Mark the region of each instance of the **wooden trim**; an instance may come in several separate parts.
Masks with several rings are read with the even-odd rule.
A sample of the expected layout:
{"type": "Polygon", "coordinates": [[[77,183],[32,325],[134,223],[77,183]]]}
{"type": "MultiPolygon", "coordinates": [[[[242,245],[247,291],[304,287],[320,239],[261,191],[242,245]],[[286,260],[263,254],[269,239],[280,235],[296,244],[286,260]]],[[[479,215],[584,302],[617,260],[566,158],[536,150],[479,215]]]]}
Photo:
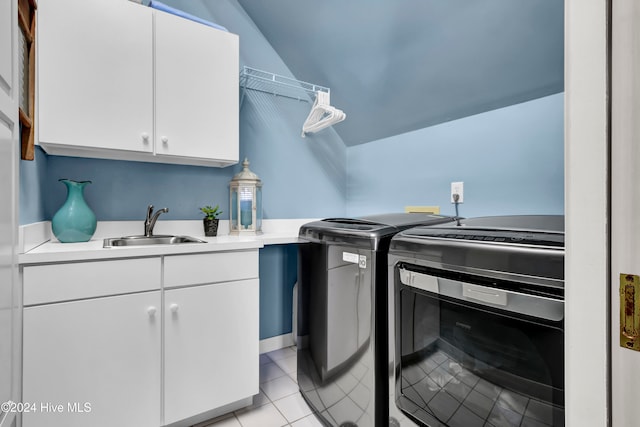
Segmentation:
{"type": "Polygon", "coordinates": [[[37,5],[35,0],[17,0],[18,4],[18,20],[20,28],[25,37],[29,49],[28,68],[28,91],[27,91],[29,111],[19,110],[20,118],[20,122],[22,126],[21,133],[21,158],[24,160],[34,160],[35,110],[35,43],[36,21],[36,13],[37,5]]]}
{"type": "Polygon", "coordinates": [[[33,35],[31,32],[31,27],[28,22],[26,17],[24,15],[20,9],[18,12],[18,20],[20,28],[25,36],[26,39],[29,44],[33,42],[33,35]]]}
{"type": "Polygon", "coordinates": [[[19,118],[21,126],[21,158],[24,160],[33,160],[35,155],[34,142],[34,128],[32,119],[19,107],[19,118]]]}
{"type": "Polygon", "coordinates": [[[35,11],[37,6],[34,0],[18,0],[18,19],[20,27],[25,35],[29,44],[30,44],[35,36],[33,22],[35,19],[35,11]]]}
{"type": "Polygon", "coordinates": [[[31,128],[33,124],[31,118],[24,112],[22,108],[19,108],[19,117],[20,123],[23,127],[27,127],[31,128]]]}

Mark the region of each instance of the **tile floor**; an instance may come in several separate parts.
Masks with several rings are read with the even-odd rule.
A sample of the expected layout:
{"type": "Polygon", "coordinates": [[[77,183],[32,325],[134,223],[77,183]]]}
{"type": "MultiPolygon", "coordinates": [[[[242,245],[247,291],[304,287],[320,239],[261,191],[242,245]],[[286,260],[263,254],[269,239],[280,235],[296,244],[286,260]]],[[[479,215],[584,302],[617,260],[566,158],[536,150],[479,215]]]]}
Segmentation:
{"type": "MultiPolygon", "coordinates": [[[[563,414],[550,406],[518,394],[504,390],[479,378],[463,368],[441,350],[424,359],[402,370],[404,392],[411,400],[405,401],[418,412],[423,407],[428,406],[451,425],[487,427],[519,425],[529,427],[547,427],[555,424],[553,419],[561,419],[563,414]]],[[[260,355],[260,393],[254,397],[253,405],[191,427],[322,427],[299,392],[297,381],[297,356],[295,346],[260,355]]],[[[398,414],[401,420],[406,419],[402,414],[398,414]]]]}
{"type": "Polygon", "coordinates": [[[321,423],[317,420],[299,392],[297,381],[297,357],[295,347],[288,347],[260,355],[260,393],[254,397],[253,405],[200,424],[193,427],[280,427],[284,426],[301,427],[322,427],[321,423]]]}

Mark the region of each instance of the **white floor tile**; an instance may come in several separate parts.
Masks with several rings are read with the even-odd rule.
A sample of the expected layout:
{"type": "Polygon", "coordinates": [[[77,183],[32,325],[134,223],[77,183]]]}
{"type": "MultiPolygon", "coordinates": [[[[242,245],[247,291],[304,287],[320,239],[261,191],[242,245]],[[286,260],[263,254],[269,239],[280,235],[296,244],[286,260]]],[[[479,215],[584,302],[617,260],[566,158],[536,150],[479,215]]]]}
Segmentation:
{"type": "Polygon", "coordinates": [[[310,415],[306,417],[291,424],[292,426],[293,427],[323,427],[322,423],[317,419],[315,415],[310,415]]]}
{"type": "Polygon", "coordinates": [[[288,422],[272,403],[271,403],[246,411],[242,410],[235,413],[240,422],[242,427],[279,427],[288,425],[288,422]]]}
{"type": "Polygon", "coordinates": [[[265,354],[260,354],[259,357],[259,364],[261,365],[272,362],[272,360],[265,354]]]}
{"type": "Polygon", "coordinates": [[[282,398],[298,392],[299,391],[298,386],[291,378],[287,376],[283,376],[274,380],[263,383],[260,386],[266,396],[272,401],[278,400],[282,398]]]}
{"type": "Polygon", "coordinates": [[[267,356],[272,360],[278,360],[284,358],[291,357],[292,355],[296,355],[296,352],[295,347],[288,347],[276,350],[266,353],[267,356]]]}
{"type": "Polygon", "coordinates": [[[262,383],[273,380],[280,377],[287,375],[280,367],[273,362],[269,362],[260,366],[259,375],[259,379],[260,383],[262,383]]]}
{"type": "Polygon", "coordinates": [[[283,371],[289,374],[297,371],[297,356],[294,352],[293,355],[286,357],[273,360],[283,371]]]}
{"type": "Polygon", "coordinates": [[[309,415],[313,412],[309,407],[299,392],[275,401],[273,403],[289,422],[294,422],[309,415]]]}

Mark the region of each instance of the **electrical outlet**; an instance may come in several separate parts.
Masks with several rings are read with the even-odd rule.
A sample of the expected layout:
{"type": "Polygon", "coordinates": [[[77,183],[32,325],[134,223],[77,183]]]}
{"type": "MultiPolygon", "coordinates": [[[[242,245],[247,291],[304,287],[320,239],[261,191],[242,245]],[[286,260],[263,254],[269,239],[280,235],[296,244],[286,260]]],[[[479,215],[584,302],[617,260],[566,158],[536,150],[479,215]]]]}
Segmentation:
{"type": "Polygon", "coordinates": [[[458,199],[458,203],[463,203],[464,199],[464,195],[463,182],[451,182],[451,203],[455,203],[454,196],[454,194],[458,194],[459,198],[458,199]]]}

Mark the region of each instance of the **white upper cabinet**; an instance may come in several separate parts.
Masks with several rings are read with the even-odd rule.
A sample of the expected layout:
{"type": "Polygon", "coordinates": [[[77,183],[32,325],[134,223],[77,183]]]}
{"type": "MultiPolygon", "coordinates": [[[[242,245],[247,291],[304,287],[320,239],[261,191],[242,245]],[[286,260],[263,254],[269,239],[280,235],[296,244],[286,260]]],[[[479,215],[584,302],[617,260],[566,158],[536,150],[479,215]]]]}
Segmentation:
{"type": "Polygon", "coordinates": [[[237,163],[239,132],[238,80],[239,46],[238,36],[124,0],[41,0],[38,4],[38,142],[50,154],[170,163],[221,166],[237,163]]]}
{"type": "Polygon", "coordinates": [[[158,11],[155,15],[155,30],[156,132],[156,154],[199,158],[228,159],[234,163],[238,161],[239,120],[238,73],[239,55],[238,36],[158,11]]]}
{"type": "Polygon", "coordinates": [[[128,1],[98,0],[40,0],[38,4],[38,27],[37,56],[38,78],[38,121],[39,142],[47,152],[54,154],[66,148],[123,150],[152,153],[153,148],[151,138],[153,130],[153,72],[152,15],[149,10],[128,1]]]}

